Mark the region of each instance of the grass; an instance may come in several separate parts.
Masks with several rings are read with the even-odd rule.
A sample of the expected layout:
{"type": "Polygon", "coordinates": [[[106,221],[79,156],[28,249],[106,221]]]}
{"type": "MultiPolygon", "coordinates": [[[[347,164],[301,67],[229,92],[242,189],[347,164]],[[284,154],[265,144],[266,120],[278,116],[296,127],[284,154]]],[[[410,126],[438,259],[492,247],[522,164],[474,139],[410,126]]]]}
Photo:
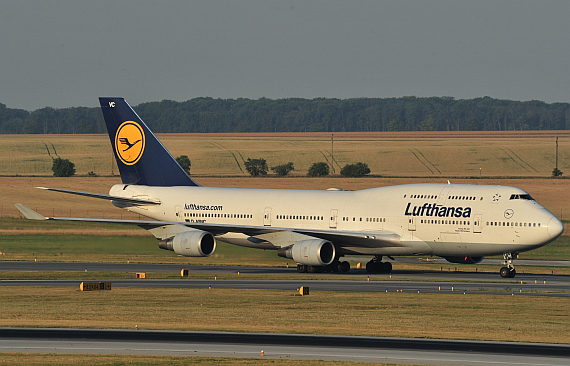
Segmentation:
{"type": "Polygon", "coordinates": [[[78,288],[60,287],[2,287],[3,308],[0,317],[0,326],[21,327],[123,328],[156,329],[213,331],[298,333],[317,334],[485,340],[527,342],[570,343],[570,333],[566,332],[570,324],[570,298],[548,298],[548,305],[537,309],[535,298],[527,296],[440,294],[312,292],[308,297],[293,296],[296,291],[263,290],[115,288],[111,291],[81,292],[78,288]]]}
{"type": "MultiPolygon", "coordinates": [[[[168,356],[129,355],[65,354],[42,354],[34,353],[30,354],[14,353],[0,353],[0,366],[57,365],[76,365],[80,364],[86,366],[120,365],[139,366],[144,366],[163,365],[168,366],[191,365],[198,364],[203,366],[224,365],[244,365],[265,366],[269,365],[284,366],[309,366],[336,365],[340,366],[361,365],[393,365],[395,364],[377,363],[337,362],[314,360],[283,360],[270,358],[270,356],[255,358],[247,358],[241,359],[237,358],[217,357],[190,357],[168,356]]],[[[407,365],[397,364],[401,366],[407,365]]]]}
{"type": "Polygon", "coordinates": [[[0,237],[0,251],[4,253],[0,258],[4,260],[32,260],[36,258],[41,261],[125,262],[156,263],[238,265],[269,266],[284,266],[291,261],[277,256],[275,251],[269,251],[239,247],[219,242],[215,254],[208,258],[180,257],[173,252],[158,248],[157,241],[154,237],[71,235],[5,235],[0,237]]]}

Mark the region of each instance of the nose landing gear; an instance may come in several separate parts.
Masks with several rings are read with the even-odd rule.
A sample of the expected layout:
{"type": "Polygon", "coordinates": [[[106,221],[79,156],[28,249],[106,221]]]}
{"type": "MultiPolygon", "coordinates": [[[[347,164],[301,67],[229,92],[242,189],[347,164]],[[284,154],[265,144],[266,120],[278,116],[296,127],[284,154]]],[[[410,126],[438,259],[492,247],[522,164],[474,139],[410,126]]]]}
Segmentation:
{"type": "Polygon", "coordinates": [[[500,276],[503,278],[514,278],[516,274],[516,271],[512,262],[513,257],[512,253],[508,252],[503,254],[504,260],[503,264],[507,266],[500,269],[500,276]]]}

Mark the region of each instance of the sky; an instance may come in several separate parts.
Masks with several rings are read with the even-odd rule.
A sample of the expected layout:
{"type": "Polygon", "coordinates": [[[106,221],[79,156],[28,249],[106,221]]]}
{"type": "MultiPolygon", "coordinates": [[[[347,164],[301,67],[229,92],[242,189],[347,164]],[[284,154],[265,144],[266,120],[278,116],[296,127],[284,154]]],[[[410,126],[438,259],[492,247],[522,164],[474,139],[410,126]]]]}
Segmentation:
{"type": "Polygon", "coordinates": [[[132,105],[167,99],[183,101],[198,97],[229,98],[369,98],[450,96],[459,100],[487,96],[495,98],[525,101],[570,102],[570,1],[481,0],[379,1],[292,0],[176,1],[110,1],[0,0],[0,102],[11,108],[33,110],[47,106],[57,108],[85,106],[98,107],[98,96],[122,96],[132,105]]]}

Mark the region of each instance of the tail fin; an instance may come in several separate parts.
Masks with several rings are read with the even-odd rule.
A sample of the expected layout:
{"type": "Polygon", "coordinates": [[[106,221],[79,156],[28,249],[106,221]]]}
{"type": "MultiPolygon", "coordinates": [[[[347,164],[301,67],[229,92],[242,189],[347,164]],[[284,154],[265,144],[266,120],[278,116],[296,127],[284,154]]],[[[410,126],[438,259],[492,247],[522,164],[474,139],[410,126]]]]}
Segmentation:
{"type": "Polygon", "coordinates": [[[119,170],[123,184],[132,184],[154,186],[199,186],[186,173],[130,106],[123,98],[115,98],[101,97],[99,100],[119,170]]]}

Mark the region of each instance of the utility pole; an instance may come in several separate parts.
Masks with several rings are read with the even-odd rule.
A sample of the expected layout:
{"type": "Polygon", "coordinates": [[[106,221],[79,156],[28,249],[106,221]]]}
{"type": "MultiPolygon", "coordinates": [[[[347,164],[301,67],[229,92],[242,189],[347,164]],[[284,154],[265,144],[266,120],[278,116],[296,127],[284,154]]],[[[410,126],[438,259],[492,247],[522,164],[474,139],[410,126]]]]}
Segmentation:
{"type": "Polygon", "coordinates": [[[332,173],[335,174],[334,161],[334,134],[331,134],[331,163],[332,173]]]}
{"type": "Polygon", "coordinates": [[[558,136],[556,136],[556,171],[558,171],[558,136]]]}

